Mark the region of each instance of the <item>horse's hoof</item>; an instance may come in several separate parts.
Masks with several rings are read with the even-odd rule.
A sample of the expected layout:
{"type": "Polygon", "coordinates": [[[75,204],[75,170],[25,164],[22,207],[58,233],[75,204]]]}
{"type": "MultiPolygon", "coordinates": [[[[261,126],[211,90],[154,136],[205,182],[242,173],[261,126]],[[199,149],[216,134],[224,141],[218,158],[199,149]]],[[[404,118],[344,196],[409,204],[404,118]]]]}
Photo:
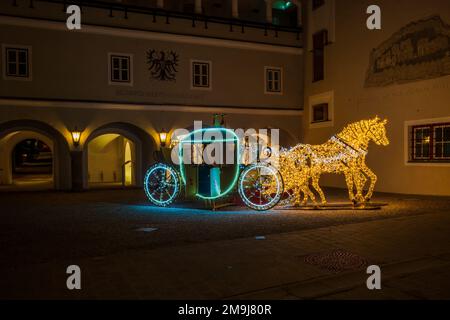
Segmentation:
{"type": "Polygon", "coordinates": [[[365,200],[365,202],[370,202],[371,200],[371,198],[370,197],[366,197],[365,200]]]}

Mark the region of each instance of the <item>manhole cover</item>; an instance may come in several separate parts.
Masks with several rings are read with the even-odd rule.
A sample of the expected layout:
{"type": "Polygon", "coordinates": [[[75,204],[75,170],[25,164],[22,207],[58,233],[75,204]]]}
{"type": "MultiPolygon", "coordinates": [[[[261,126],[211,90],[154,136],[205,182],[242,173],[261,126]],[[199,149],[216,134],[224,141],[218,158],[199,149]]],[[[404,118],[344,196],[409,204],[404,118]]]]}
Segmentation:
{"type": "Polygon", "coordinates": [[[135,229],[136,231],[141,232],[149,233],[155,231],[159,229],[157,228],[146,227],[143,227],[135,229]]]}
{"type": "Polygon", "coordinates": [[[353,253],[341,249],[337,249],[329,252],[307,255],[304,259],[305,262],[311,265],[317,266],[318,268],[337,273],[338,272],[361,269],[370,265],[368,261],[362,257],[353,253]]]}

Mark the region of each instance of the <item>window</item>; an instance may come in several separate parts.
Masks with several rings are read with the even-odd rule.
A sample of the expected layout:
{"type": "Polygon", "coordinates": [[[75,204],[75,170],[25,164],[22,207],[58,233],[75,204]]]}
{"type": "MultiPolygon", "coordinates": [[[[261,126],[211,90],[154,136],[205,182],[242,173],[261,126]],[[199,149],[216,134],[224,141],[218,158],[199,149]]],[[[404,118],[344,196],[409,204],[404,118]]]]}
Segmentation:
{"type": "Polygon", "coordinates": [[[440,160],[450,160],[450,124],[446,124],[444,125],[434,126],[434,158],[440,160]]]}
{"type": "Polygon", "coordinates": [[[313,123],[329,121],[328,107],[328,103],[320,103],[322,104],[315,105],[311,108],[313,108],[313,123]]]}
{"type": "Polygon", "coordinates": [[[324,5],[325,1],[326,0],[312,0],[312,9],[315,10],[324,5]]]}
{"type": "Polygon", "coordinates": [[[211,62],[207,61],[197,61],[191,60],[191,75],[192,79],[191,86],[192,89],[211,89],[211,62]]]}
{"type": "Polygon", "coordinates": [[[325,62],[324,51],[325,45],[328,40],[328,34],[327,30],[323,30],[318,32],[313,35],[313,82],[319,81],[324,79],[324,66],[325,62]]]}
{"type": "Polygon", "coordinates": [[[265,93],[268,94],[281,94],[283,93],[282,80],[282,68],[274,67],[265,67],[265,93]]]}
{"type": "Polygon", "coordinates": [[[109,84],[115,84],[132,85],[132,55],[128,54],[121,54],[109,53],[109,84]]]}
{"type": "Polygon", "coordinates": [[[431,143],[430,136],[430,127],[426,126],[427,127],[418,127],[413,129],[413,133],[414,137],[413,136],[414,146],[413,159],[418,160],[425,159],[429,159],[430,157],[430,141],[431,143]]]}
{"type": "Polygon", "coordinates": [[[416,126],[412,127],[411,142],[410,140],[411,150],[411,157],[412,161],[425,162],[450,162],[450,123],[446,123],[442,124],[433,124],[416,126]]]}
{"type": "Polygon", "coordinates": [[[309,97],[308,107],[309,121],[309,129],[316,129],[334,126],[334,91],[328,91],[330,92],[325,92],[315,95],[309,97]]]}
{"type": "Polygon", "coordinates": [[[1,46],[3,50],[4,72],[4,79],[16,79],[31,80],[31,47],[26,46],[6,45],[1,46]]]}

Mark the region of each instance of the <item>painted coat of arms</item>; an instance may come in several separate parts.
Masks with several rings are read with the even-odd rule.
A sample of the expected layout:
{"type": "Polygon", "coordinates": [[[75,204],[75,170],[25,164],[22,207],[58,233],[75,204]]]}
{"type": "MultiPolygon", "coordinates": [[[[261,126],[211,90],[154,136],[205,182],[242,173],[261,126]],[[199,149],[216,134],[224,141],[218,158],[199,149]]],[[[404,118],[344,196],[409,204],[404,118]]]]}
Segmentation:
{"type": "Polygon", "coordinates": [[[178,71],[177,69],[179,61],[178,54],[173,51],[157,51],[152,49],[147,51],[147,59],[148,69],[152,77],[152,78],[163,81],[176,81],[176,75],[178,71]]]}
{"type": "Polygon", "coordinates": [[[384,86],[396,83],[403,83],[440,77],[450,75],[450,26],[445,23],[439,16],[434,16],[430,18],[411,23],[400,30],[377,48],[372,51],[370,58],[370,63],[365,82],[365,87],[373,87],[384,86]]]}

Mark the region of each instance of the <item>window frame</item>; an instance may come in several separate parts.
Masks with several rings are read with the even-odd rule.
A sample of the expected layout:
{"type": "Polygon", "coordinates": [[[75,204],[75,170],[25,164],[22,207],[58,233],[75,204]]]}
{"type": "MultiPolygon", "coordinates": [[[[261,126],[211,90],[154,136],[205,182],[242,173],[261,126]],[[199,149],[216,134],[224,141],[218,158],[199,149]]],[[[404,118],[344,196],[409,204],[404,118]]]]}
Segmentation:
{"type": "Polygon", "coordinates": [[[433,142],[433,149],[432,147],[433,153],[433,157],[436,161],[449,162],[450,162],[450,155],[446,157],[444,155],[444,146],[446,143],[450,144],[450,137],[449,140],[444,140],[444,131],[442,134],[442,142],[438,142],[442,144],[442,157],[437,157],[436,154],[436,146],[438,143],[436,139],[436,134],[435,129],[440,128],[444,128],[448,127],[450,130],[450,123],[442,123],[444,124],[439,124],[433,125],[433,139],[432,144],[433,142]]]}
{"type": "MultiPolygon", "coordinates": [[[[190,62],[190,86],[191,90],[202,90],[211,91],[212,89],[212,62],[207,60],[191,59],[190,62]],[[194,70],[194,66],[195,64],[204,65],[208,65],[208,71],[207,76],[208,86],[196,85],[195,86],[194,79],[195,74],[194,70]]],[[[205,76],[200,72],[199,76],[202,77],[205,76]]]]}
{"type": "MultiPolygon", "coordinates": [[[[2,62],[3,68],[2,72],[4,81],[5,80],[32,81],[32,46],[25,45],[9,44],[2,44],[2,62]],[[20,50],[26,50],[26,56],[27,62],[26,60],[27,76],[13,75],[8,75],[8,63],[9,65],[7,54],[7,49],[20,50]]],[[[19,62],[15,61],[16,65],[18,66],[19,62]]],[[[16,56],[17,58],[17,53],[16,56]]]]}
{"type": "Polygon", "coordinates": [[[329,127],[334,127],[334,90],[325,92],[311,96],[309,97],[308,102],[308,119],[310,129],[319,129],[329,127]],[[324,121],[319,121],[315,122],[313,116],[313,111],[314,106],[320,105],[323,104],[328,104],[328,120],[324,121]]]}
{"type": "MultiPolygon", "coordinates": [[[[134,82],[133,79],[134,75],[133,68],[133,54],[127,53],[123,53],[109,52],[108,55],[108,81],[109,85],[129,86],[133,86],[134,82]],[[113,77],[113,58],[116,58],[114,57],[121,58],[128,58],[128,77],[129,77],[128,81],[118,80],[114,80],[113,77]]],[[[122,71],[121,66],[119,66],[119,73],[122,71]]]]}
{"type": "Polygon", "coordinates": [[[281,67],[269,66],[265,66],[264,69],[264,94],[269,95],[284,95],[284,75],[283,68],[281,67]],[[269,90],[269,81],[272,81],[273,84],[276,81],[280,82],[279,83],[279,91],[269,90]],[[275,71],[279,73],[279,77],[278,80],[273,80],[275,79],[269,80],[268,77],[268,72],[271,72],[275,71]]]}
{"type": "MultiPolygon", "coordinates": [[[[408,138],[408,145],[410,150],[409,161],[411,163],[450,163],[450,157],[440,157],[436,158],[436,148],[435,129],[442,127],[450,127],[450,122],[437,122],[427,124],[427,123],[415,125],[411,126],[411,131],[408,138]],[[424,143],[417,143],[416,136],[416,131],[421,129],[429,129],[429,133],[428,152],[428,156],[426,157],[423,156],[419,157],[416,156],[416,150],[417,145],[422,145],[422,156],[423,154],[423,147],[424,143]]],[[[443,139],[443,144],[446,143],[443,139]]],[[[450,143],[449,139],[447,143],[450,143]]]]}
{"type": "Polygon", "coordinates": [[[312,122],[310,122],[314,124],[326,122],[330,121],[329,107],[329,103],[325,102],[321,103],[320,103],[312,105],[311,109],[312,111],[312,122]],[[319,120],[315,120],[315,109],[318,107],[325,107],[325,111],[324,114],[326,114],[326,119],[319,120]]]}

